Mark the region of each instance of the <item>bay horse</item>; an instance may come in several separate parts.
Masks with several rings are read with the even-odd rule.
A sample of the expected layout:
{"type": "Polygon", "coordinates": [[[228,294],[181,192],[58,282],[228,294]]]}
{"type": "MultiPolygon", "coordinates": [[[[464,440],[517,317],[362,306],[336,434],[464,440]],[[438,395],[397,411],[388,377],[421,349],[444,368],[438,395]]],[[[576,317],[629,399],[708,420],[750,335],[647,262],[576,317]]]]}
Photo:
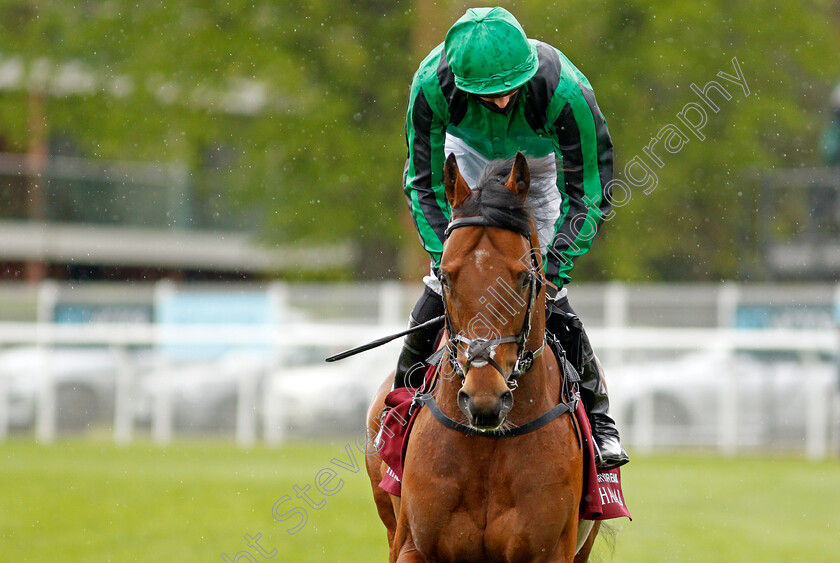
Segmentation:
{"type": "MultiPolygon", "coordinates": [[[[545,342],[545,283],[536,228],[525,203],[532,173],[522,153],[510,161],[491,161],[474,191],[470,189],[451,154],[444,164],[444,187],[452,212],[439,269],[446,314],[444,341],[434,389],[418,398],[426,406],[418,411],[405,454],[401,497],[391,496],[378,486],[387,468],[375,451],[365,459],[379,516],[387,529],[391,563],[422,562],[586,562],[599,524],[578,519],[582,490],[583,458],[577,426],[568,411],[575,398],[564,396],[563,376],[558,361],[545,342]]],[[[374,433],[393,380],[393,372],[378,389],[368,412],[368,433],[374,433]]]]}

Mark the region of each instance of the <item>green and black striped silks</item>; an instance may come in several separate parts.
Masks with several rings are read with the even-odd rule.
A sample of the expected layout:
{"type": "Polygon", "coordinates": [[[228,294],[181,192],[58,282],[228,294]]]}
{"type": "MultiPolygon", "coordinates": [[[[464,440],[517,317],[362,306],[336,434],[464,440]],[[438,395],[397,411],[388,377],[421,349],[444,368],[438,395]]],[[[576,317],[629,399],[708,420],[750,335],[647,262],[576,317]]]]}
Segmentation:
{"type": "Polygon", "coordinates": [[[589,81],[560,51],[545,43],[530,40],[537,50],[539,67],[535,75],[523,85],[510,107],[503,111],[483,103],[476,97],[457,88],[442,45],[432,51],[421,64],[412,81],[406,123],[408,154],[404,174],[404,189],[411,213],[423,246],[437,267],[441,256],[444,233],[450,214],[443,187],[444,137],[447,132],[459,138],[488,159],[511,158],[519,151],[532,159],[555,153],[558,166],[557,186],[563,195],[561,211],[555,226],[555,235],[547,253],[546,276],[559,286],[567,282],[575,259],[588,251],[599,226],[610,210],[608,187],[613,171],[613,150],[606,122],[598,107],[589,81]]]}

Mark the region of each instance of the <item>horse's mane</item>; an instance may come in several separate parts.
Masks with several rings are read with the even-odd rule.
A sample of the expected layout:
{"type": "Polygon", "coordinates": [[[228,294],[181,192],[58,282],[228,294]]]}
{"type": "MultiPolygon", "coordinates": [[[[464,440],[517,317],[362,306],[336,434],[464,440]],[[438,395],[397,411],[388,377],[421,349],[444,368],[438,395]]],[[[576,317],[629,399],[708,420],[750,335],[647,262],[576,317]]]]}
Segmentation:
{"type": "MultiPolygon", "coordinates": [[[[531,214],[528,204],[522,201],[505,186],[510,174],[515,159],[492,160],[484,169],[474,189],[461,205],[453,210],[453,218],[473,216],[482,216],[489,225],[526,234],[531,231],[531,214]]],[[[528,160],[531,178],[542,176],[552,172],[550,163],[528,160]]]]}

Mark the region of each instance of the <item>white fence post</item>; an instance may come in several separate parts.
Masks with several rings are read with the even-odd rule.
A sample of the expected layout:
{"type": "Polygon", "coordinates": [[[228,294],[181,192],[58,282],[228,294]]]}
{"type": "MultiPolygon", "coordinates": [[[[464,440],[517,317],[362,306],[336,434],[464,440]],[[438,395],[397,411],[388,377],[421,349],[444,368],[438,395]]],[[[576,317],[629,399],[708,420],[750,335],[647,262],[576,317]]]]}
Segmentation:
{"type": "Polygon", "coordinates": [[[55,438],[56,432],[56,392],[51,363],[51,351],[53,343],[49,341],[47,333],[51,328],[58,295],[58,285],[53,280],[44,280],[40,285],[38,290],[37,313],[37,328],[38,338],[37,343],[38,357],[42,359],[40,367],[40,373],[35,375],[41,377],[36,400],[36,409],[35,432],[37,440],[46,443],[52,442],[55,438]]]}
{"type": "Polygon", "coordinates": [[[9,400],[7,375],[0,370],[0,441],[4,441],[8,438],[9,422],[9,400]]]}
{"type": "Polygon", "coordinates": [[[635,408],[633,430],[633,447],[640,453],[647,454],[652,452],[655,444],[655,427],[654,398],[652,393],[645,393],[639,397],[635,408]]]}
{"type": "Polygon", "coordinates": [[[730,457],[737,453],[738,439],[738,422],[739,380],[737,374],[734,351],[730,343],[721,339],[718,345],[723,349],[725,356],[724,366],[725,373],[718,391],[719,395],[718,406],[718,442],[720,454],[730,457]]]}
{"type": "Polygon", "coordinates": [[[840,390],[838,390],[838,382],[836,381],[830,385],[830,401],[829,420],[830,422],[828,444],[829,442],[829,451],[827,455],[830,457],[838,457],[838,448],[840,440],[840,390]]]}
{"type": "MultiPolygon", "coordinates": [[[[262,401],[263,423],[263,438],[266,443],[272,445],[279,445],[286,438],[282,428],[276,423],[282,415],[282,406],[272,402],[270,393],[265,392],[260,400],[255,396],[253,404],[256,405],[258,400],[262,401]]],[[[277,324],[271,328],[272,332],[271,343],[272,347],[273,359],[271,366],[263,382],[266,390],[268,390],[283,364],[285,356],[285,351],[279,345],[280,338],[277,324]]],[[[289,288],[281,282],[273,282],[270,286],[269,292],[275,303],[277,310],[283,312],[287,310],[289,301],[289,288]]],[[[277,316],[280,325],[286,324],[282,313],[277,316]]]]}
{"type": "MultiPolygon", "coordinates": [[[[272,401],[269,393],[265,393],[263,399],[264,425],[264,438],[266,443],[274,446],[279,445],[285,440],[286,432],[286,422],[284,417],[283,406],[276,401],[272,401]]],[[[273,380],[283,376],[276,373],[269,375],[266,381],[266,385],[271,385],[273,380]]]]}
{"type": "Polygon", "coordinates": [[[116,376],[114,422],[114,439],[116,444],[121,445],[129,444],[133,439],[134,413],[134,371],[131,365],[126,348],[122,346],[114,346],[112,350],[115,356],[117,369],[116,376]]]}
{"type": "Polygon", "coordinates": [[[274,308],[276,322],[281,323],[286,322],[285,316],[289,306],[289,289],[285,283],[275,281],[275,282],[270,283],[267,289],[267,294],[272,307],[274,308]]]}
{"type": "Polygon", "coordinates": [[[36,311],[36,318],[38,323],[44,325],[52,323],[54,318],[56,304],[58,300],[59,288],[58,284],[53,280],[45,280],[40,283],[38,289],[36,311]]]}
{"type": "Polygon", "coordinates": [[[835,345],[833,354],[835,366],[835,374],[834,379],[829,386],[829,393],[831,397],[829,414],[830,426],[828,439],[831,450],[829,455],[836,456],[840,453],[840,282],[835,285],[833,306],[834,328],[835,345]]]}
{"type": "MultiPolygon", "coordinates": [[[[151,435],[154,442],[160,444],[166,444],[171,442],[173,433],[173,420],[172,387],[170,379],[174,372],[171,361],[165,354],[170,353],[165,349],[171,344],[164,335],[167,328],[159,320],[155,326],[155,335],[153,342],[156,358],[156,365],[154,371],[154,375],[151,411],[151,435]]],[[[154,289],[154,305],[156,312],[160,310],[163,302],[171,298],[177,291],[177,286],[172,280],[164,279],[156,283],[154,289]]]]}
{"type": "Polygon", "coordinates": [[[816,363],[816,359],[813,354],[806,354],[803,372],[804,382],[806,389],[807,402],[806,425],[806,454],[808,459],[815,460],[826,459],[828,451],[829,429],[832,423],[830,416],[833,386],[821,379],[813,367],[816,363]]]}
{"type": "Polygon", "coordinates": [[[285,333],[281,335],[280,331],[275,330],[272,341],[275,348],[275,354],[272,368],[267,375],[264,381],[265,391],[262,398],[263,408],[263,429],[265,442],[270,445],[280,445],[286,438],[286,424],[284,416],[284,405],[272,400],[271,393],[267,392],[282,376],[282,369],[287,356],[287,350],[278,345],[281,338],[287,338],[285,333]]]}
{"type": "Polygon", "coordinates": [[[257,399],[257,381],[256,374],[249,368],[238,374],[237,383],[236,432],[236,444],[242,447],[252,446],[256,441],[256,428],[257,424],[255,407],[257,399]]]}
{"type": "Polygon", "coordinates": [[[173,433],[173,416],[172,393],[170,377],[172,376],[172,371],[167,361],[166,368],[160,367],[156,370],[152,411],[151,432],[153,441],[159,444],[166,444],[171,442],[173,433]]]}
{"type": "Polygon", "coordinates": [[[52,367],[52,347],[41,345],[38,350],[42,353],[38,355],[42,358],[41,367],[41,377],[36,402],[36,425],[35,432],[36,438],[39,442],[48,443],[54,441],[56,434],[56,390],[52,367]]]}
{"type": "Polygon", "coordinates": [[[720,285],[718,293],[717,306],[717,326],[725,329],[734,328],[736,319],[739,296],[739,288],[736,284],[729,282],[725,282],[720,285]]]}

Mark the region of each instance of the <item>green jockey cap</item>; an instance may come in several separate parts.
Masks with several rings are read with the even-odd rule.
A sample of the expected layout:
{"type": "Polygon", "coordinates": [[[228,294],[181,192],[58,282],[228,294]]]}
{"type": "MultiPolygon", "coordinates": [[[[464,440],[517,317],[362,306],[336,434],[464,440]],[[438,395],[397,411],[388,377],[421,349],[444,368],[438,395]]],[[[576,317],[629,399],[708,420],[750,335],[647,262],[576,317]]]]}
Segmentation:
{"type": "Polygon", "coordinates": [[[536,46],[529,42],[522,27],[510,12],[500,7],[469,9],[452,27],[447,33],[444,46],[448,64],[455,77],[455,83],[458,88],[469,93],[489,96],[504,93],[520,87],[533,77],[539,68],[536,46]]]}

